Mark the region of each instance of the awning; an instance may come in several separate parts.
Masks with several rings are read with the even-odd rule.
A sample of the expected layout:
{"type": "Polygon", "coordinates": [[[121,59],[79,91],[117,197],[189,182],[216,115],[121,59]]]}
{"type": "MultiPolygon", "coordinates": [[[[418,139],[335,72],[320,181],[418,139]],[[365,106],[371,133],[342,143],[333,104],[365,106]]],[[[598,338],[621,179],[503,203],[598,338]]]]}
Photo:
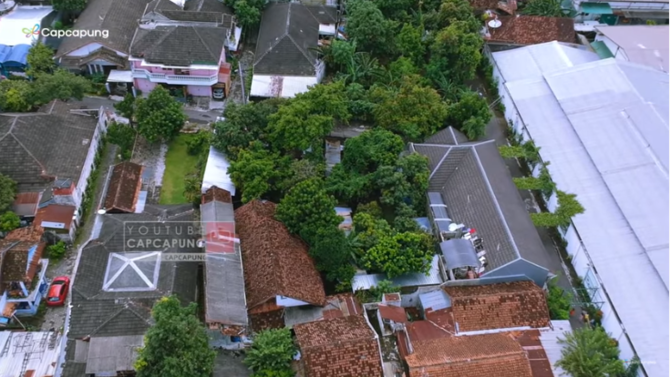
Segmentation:
{"type": "Polygon", "coordinates": [[[591,43],[591,45],[594,50],[601,59],[605,59],[614,57],[613,53],[610,50],[603,41],[595,41],[591,43]]]}
{"type": "Polygon", "coordinates": [[[613,14],[612,8],[610,7],[609,3],[602,3],[584,2],[580,4],[580,8],[582,13],[593,14],[613,14]]]}
{"type": "Polygon", "coordinates": [[[109,75],[107,79],[107,82],[116,82],[131,83],[133,82],[132,73],[131,71],[130,71],[111,70],[109,75]]]}
{"type": "Polygon", "coordinates": [[[446,267],[449,269],[468,267],[479,267],[480,265],[474,246],[471,241],[464,239],[452,239],[439,244],[446,263],[446,267]]]}

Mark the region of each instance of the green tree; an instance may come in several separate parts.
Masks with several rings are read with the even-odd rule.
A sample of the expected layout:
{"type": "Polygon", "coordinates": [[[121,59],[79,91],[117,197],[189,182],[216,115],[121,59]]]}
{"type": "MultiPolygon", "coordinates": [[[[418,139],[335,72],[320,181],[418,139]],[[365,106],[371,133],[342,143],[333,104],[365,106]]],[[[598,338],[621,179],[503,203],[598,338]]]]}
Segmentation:
{"type": "Polygon", "coordinates": [[[563,12],[560,1],[556,0],[531,0],[526,3],[521,12],[526,15],[533,16],[558,17],[564,17],[565,15],[563,12]]]}
{"type": "Polygon", "coordinates": [[[261,12],[263,7],[263,2],[258,0],[235,0],[234,3],[233,8],[237,20],[242,27],[252,27],[258,24],[260,20],[261,16],[261,12]]]}
{"type": "Polygon", "coordinates": [[[485,134],[487,124],[482,118],[476,117],[471,117],[463,122],[461,127],[459,127],[462,132],[471,140],[476,140],[484,136],[485,134]]]}
{"type": "Polygon", "coordinates": [[[414,219],[417,215],[415,210],[410,206],[404,203],[397,206],[395,212],[396,216],[393,222],[393,227],[399,232],[420,232],[419,226],[414,219]]]}
{"type": "Polygon", "coordinates": [[[447,122],[451,125],[460,130],[464,131],[471,140],[475,139],[482,136],[486,125],[490,120],[492,116],[486,99],[475,92],[471,91],[467,91],[462,93],[458,101],[448,106],[447,111],[447,122]]]}
{"type": "Polygon", "coordinates": [[[353,222],[354,233],[353,234],[353,251],[358,258],[360,259],[364,258],[368,250],[381,242],[383,238],[394,235],[394,229],[382,218],[375,217],[369,213],[359,212],[354,215],[353,222]]]}
{"type": "Polygon", "coordinates": [[[358,83],[352,83],[346,86],[345,94],[347,101],[348,110],[352,117],[352,118],[365,121],[371,118],[374,105],[368,98],[368,93],[364,86],[358,83]]]}
{"type": "Polygon", "coordinates": [[[152,316],[155,323],[146,333],[144,346],[138,350],[138,356],[135,366],[138,377],[180,377],[184,376],[205,377],[212,375],[216,353],[209,346],[209,341],[205,329],[197,317],[197,308],[195,302],[183,307],[175,296],[170,297],[164,297],[155,304],[152,310],[152,316]]]}
{"type": "Polygon", "coordinates": [[[131,127],[127,125],[114,122],[108,127],[107,134],[107,141],[118,146],[120,156],[121,154],[123,160],[130,160],[136,136],[136,131],[131,127]]]}
{"type": "Polygon", "coordinates": [[[17,186],[16,182],[6,175],[0,174],[0,213],[7,211],[11,206],[14,202],[17,191],[17,186]]]}
{"type": "Polygon", "coordinates": [[[277,112],[269,116],[269,139],[275,149],[296,154],[303,152],[310,148],[314,156],[323,159],[324,137],[330,133],[334,125],[335,119],[345,122],[349,120],[348,105],[344,92],[344,82],[337,81],[331,84],[314,86],[308,92],[299,94],[292,100],[284,106],[280,106],[277,112]]]}
{"type": "Polygon", "coordinates": [[[225,153],[230,160],[236,160],[239,152],[243,149],[248,148],[251,142],[258,140],[263,142],[267,141],[267,135],[268,117],[277,112],[278,108],[285,101],[278,99],[271,99],[256,103],[250,103],[243,105],[236,104],[231,102],[226,107],[224,114],[224,120],[215,124],[215,132],[212,139],[212,145],[219,150],[225,153]]]}
{"type": "MultiPolygon", "coordinates": [[[[410,207],[419,213],[423,213],[426,206],[426,193],[428,189],[430,170],[427,157],[415,152],[402,157],[396,162],[396,170],[401,173],[404,180],[409,188],[409,192],[404,196],[402,201],[397,201],[393,203],[397,207],[409,200],[410,207]]],[[[393,190],[392,186],[385,189],[393,190]]]]}
{"type": "Polygon", "coordinates": [[[398,86],[402,84],[404,77],[411,76],[419,78],[423,79],[417,83],[425,85],[430,85],[430,81],[420,76],[420,69],[415,64],[411,59],[403,56],[390,63],[386,72],[388,85],[393,86],[398,86]]]}
{"type": "Polygon", "coordinates": [[[381,237],[378,243],[368,250],[361,259],[363,266],[367,269],[383,272],[390,278],[392,278],[406,273],[415,272],[427,273],[430,268],[430,263],[434,254],[431,236],[425,233],[416,233],[407,232],[387,235],[381,237]]]}
{"type": "Polygon", "coordinates": [[[318,269],[326,274],[326,279],[332,282],[338,282],[336,289],[339,291],[351,291],[351,281],[355,273],[355,269],[351,262],[351,246],[349,241],[344,232],[337,227],[333,226],[327,226],[329,227],[317,229],[316,239],[311,245],[309,252],[314,259],[318,269]]]}
{"type": "Polygon", "coordinates": [[[0,83],[0,110],[7,112],[28,112],[36,105],[35,100],[33,87],[30,82],[22,80],[2,80],[0,83]]]}
{"type": "Polygon", "coordinates": [[[297,348],[294,343],[291,334],[291,330],[287,328],[271,329],[262,331],[255,336],[253,344],[250,349],[247,350],[244,364],[248,366],[253,372],[266,371],[270,371],[281,372],[290,370],[291,362],[297,351],[297,348]]]}
{"type": "Polygon", "coordinates": [[[137,100],[137,104],[135,112],[138,126],[138,131],[148,142],[164,141],[168,141],[178,134],[187,118],[180,103],[170,96],[168,91],[161,86],[157,86],[149,95],[147,98],[141,98],[137,100]]]}
{"type": "Polygon", "coordinates": [[[350,42],[337,39],[332,41],[330,46],[329,61],[326,62],[331,63],[331,67],[335,68],[337,72],[338,71],[343,70],[352,60],[356,52],[356,45],[355,41],[350,42]]]}
{"type": "Polygon", "coordinates": [[[62,241],[58,241],[58,242],[49,246],[48,245],[47,251],[49,258],[55,260],[59,260],[64,257],[67,251],[67,247],[66,243],[62,241]]]}
{"type": "Polygon", "coordinates": [[[554,278],[548,282],[548,287],[547,302],[550,314],[550,318],[553,320],[568,320],[573,296],[556,285],[557,278],[554,278]]]}
{"type": "Polygon", "coordinates": [[[425,58],[426,50],[425,46],[422,40],[422,33],[421,29],[413,26],[409,23],[406,23],[401,30],[396,39],[398,49],[402,56],[409,58],[417,66],[421,66],[423,63],[425,58]]]}
{"type": "Polygon", "coordinates": [[[66,101],[73,98],[79,100],[83,99],[86,93],[90,91],[91,85],[87,79],[62,69],[58,69],[52,74],[41,73],[36,75],[36,80],[33,86],[34,94],[37,102],[41,104],[48,103],[55,99],[66,101]]]}
{"type": "Polygon", "coordinates": [[[274,189],[277,182],[283,178],[284,167],[288,160],[279,156],[279,154],[270,152],[261,142],[253,142],[248,149],[240,151],[237,160],[233,161],[230,166],[228,172],[233,182],[242,192],[242,201],[245,203],[259,198],[268,192],[274,189]]]}
{"type": "Polygon", "coordinates": [[[29,49],[29,52],[27,58],[27,63],[28,67],[26,71],[26,74],[33,77],[41,73],[45,73],[49,74],[53,72],[56,67],[56,64],[53,57],[53,50],[39,41],[29,49]]]}
{"type": "Polygon", "coordinates": [[[350,0],[346,2],[347,10],[347,20],[346,31],[350,39],[355,40],[358,45],[362,50],[382,54],[393,51],[393,27],[392,22],[386,19],[380,10],[372,0],[350,0]]]}
{"type": "Polygon", "coordinates": [[[475,77],[477,67],[482,57],[481,50],[483,43],[482,37],[478,33],[474,33],[470,30],[471,26],[467,21],[457,21],[452,23],[447,27],[438,32],[433,42],[430,47],[431,55],[431,59],[427,69],[427,74],[433,81],[437,81],[442,74],[448,77],[456,83],[460,84],[475,77]]]}
{"type": "Polygon", "coordinates": [[[124,97],[122,101],[114,104],[115,110],[122,116],[129,119],[132,124],[135,110],[135,98],[132,93],[127,93],[124,97]]]}
{"type": "Polygon", "coordinates": [[[482,23],[474,16],[474,12],[468,0],[443,0],[438,13],[438,18],[440,23],[440,27],[447,27],[456,22],[463,22],[466,27],[466,30],[471,33],[479,33],[482,23]]]}
{"type": "Polygon", "coordinates": [[[87,0],[52,0],[52,4],[55,10],[64,11],[79,12],[84,10],[87,4],[87,0]]]}
{"type": "Polygon", "coordinates": [[[18,215],[11,211],[8,211],[0,216],[0,231],[7,232],[15,229],[20,226],[20,219],[18,215]]]}
{"type": "Polygon", "coordinates": [[[393,283],[389,280],[382,280],[377,283],[377,285],[370,288],[370,293],[373,297],[375,302],[380,302],[384,294],[391,293],[396,293],[400,291],[399,287],[393,285],[393,283]]]}
{"type": "Polygon", "coordinates": [[[357,83],[362,85],[367,88],[380,79],[384,72],[383,68],[380,65],[378,59],[366,52],[358,52],[351,57],[349,62],[345,66],[344,70],[338,77],[346,83],[357,83]]]}
{"type": "Polygon", "coordinates": [[[318,178],[313,178],[299,183],[290,190],[277,206],[275,217],[285,225],[291,233],[297,234],[309,244],[314,244],[317,239],[318,230],[333,227],[337,227],[343,220],[335,211],[336,202],[334,198],[328,194],[325,189],[323,180],[318,178]]]}
{"type": "Polygon", "coordinates": [[[355,137],[346,140],[344,146],[346,153],[344,153],[341,163],[344,168],[348,171],[363,174],[373,173],[381,166],[394,164],[405,147],[401,137],[383,129],[375,129],[366,131],[355,137]]]}
{"type": "Polygon", "coordinates": [[[373,88],[370,95],[373,102],[377,104],[373,112],[378,125],[384,128],[402,136],[407,140],[418,141],[442,128],[447,115],[447,109],[438,93],[433,88],[417,85],[417,81],[421,81],[415,76],[407,76],[403,80],[398,90],[391,90],[380,87],[373,88]]]}
{"type": "Polygon", "coordinates": [[[561,352],[561,359],[555,364],[573,377],[604,377],[617,376],[625,372],[624,363],[618,359],[620,352],[617,345],[602,327],[593,328],[586,326],[573,332],[566,332],[563,338],[558,339],[559,344],[563,345],[561,352]]]}
{"type": "Polygon", "coordinates": [[[299,183],[314,178],[319,178],[325,176],[325,164],[316,162],[306,159],[294,160],[290,163],[286,177],[279,185],[279,189],[284,192],[288,191],[299,183]]]}

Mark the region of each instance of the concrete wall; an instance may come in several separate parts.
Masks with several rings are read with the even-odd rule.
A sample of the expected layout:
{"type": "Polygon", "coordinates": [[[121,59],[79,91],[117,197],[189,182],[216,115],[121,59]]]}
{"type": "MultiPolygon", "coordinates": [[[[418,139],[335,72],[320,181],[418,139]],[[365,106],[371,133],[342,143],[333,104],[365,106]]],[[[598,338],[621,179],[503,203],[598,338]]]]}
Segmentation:
{"type": "Polygon", "coordinates": [[[88,179],[94,167],[94,162],[95,156],[100,146],[100,140],[107,130],[106,117],[102,108],[102,106],[99,111],[98,122],[94,135],[90,143],[86,159],[84,163],[80,177],[72,196],[75,205],[79,210],[81,205],[83,194],[85,191],[88,183],[88,179]]]}
{"type": "Polygon", "coordinates": [[[147,93],[151,91],[158,85],[157,83],[153,83],[146,79],[142,79],[136,78],[134,80],[134,87],[142,91],[143,93],[147,93]]]}
{"type": "Polygon", "coordinates": [[[187,88],[187,93],[194,96],[199,96],[210,97],[212,94],[212,88],[209,86],[202,86],[188,85],[187,88]]]}

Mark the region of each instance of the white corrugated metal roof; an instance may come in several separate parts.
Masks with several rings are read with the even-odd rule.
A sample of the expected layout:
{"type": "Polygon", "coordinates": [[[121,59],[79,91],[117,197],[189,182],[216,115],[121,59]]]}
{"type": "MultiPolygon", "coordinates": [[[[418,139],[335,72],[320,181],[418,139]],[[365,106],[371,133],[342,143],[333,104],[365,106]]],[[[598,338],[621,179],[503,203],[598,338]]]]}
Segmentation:
{"type": "Polygon", "coordinates": [[[658,114],[668,102],[668,74],[611,58],[550,73],[545,73],[544,77],[506,83],[508,90],[530,135],[539,148],[543,160],[552,162],[548,168],[559,189],[576,194],[586,213],[574,217],[573,221],[609,296],[649,376],[667,376],[670,372],[668,360],[669,317],[668,278],[668,234],[669,200],[667,160],[669,138],[667,119],[658,114]]]}
{"type": "Polygon", "coordinates": [[[295,76],[280,76],[254,75],[252,80],[251,91],[250,95],[256,97],[271,97],[292,98],[296,96],[297,94],[307,92],[311,86],[318,84],[316,76],[307,76],[303,77],[295,76]]]}
{"type": "Polygon", "coordinates": [[[670,64],[668,59],[670,42],[669,33],[670,27],[667,25],[624,25],[617,26],[601,25],[596,27],[597,31],[602,34],[623,50],[628,61],[645,65],[652,68],[661,70],[668,72],[670,64]]]}
{"type": "Polygon", "coordinates": [[[58,361],[61,335],[54,332],[24,332],[2,331],[0,334],[0,350],[8,346],[8,351],[0,356],[0,376],[18,376],[29,370],[33,370],[36,377],[54,375],[55,371],[55,365],[58,361]],[[23,367],[24,359],[27,355],[27,364],[23,367]]]}
{"type": "MultiPolygon", "coordinates": [[[[24,29],[31,31],[36,24],[40,25],[43,19],[53,12],[53,6],[16,6],[14,10],[0,18],[0,44],[4,45],[13,46],[23,44],[29,44],[34,40],[40,36],[25,33],[24,29]]],[[[35,32],[39,32],[39,28],[35,28],[35,32]]],[[[46,28],[49,25],[41,25],[46,28]]]]}
{"type": "Polygon", "coordinates": [[[566,374],[563,369],[555,365],[556,362],[562,358],[561,351],[564,346],[558,343],[559,338],[564,339],[566,332],[572,332],[572,329],[569,320],[553,320],[551,323],[551,328],[540,329],[540,341],[543,348],[551,365],[554,376],[562,376],[566,374]]]}
{"type": "Polygon", "coordinates": [[[492,53],[501,74],[507,82],[534,77],[539,77],[546,72],[550,72],[599,60],[598,55],[590,51],[574,47],[557,41],[528,46],[526,47],[492,53]]]}
{"type": "Polygon", "coordinates": [[[205,169],[201,190],[202,194],[214,185],[229,192],[233,197],[235,194],[235,187],[227,171],[230,165],[224,154],[218,151],[214,147],[210,147],[209,155],[205,169]]]}

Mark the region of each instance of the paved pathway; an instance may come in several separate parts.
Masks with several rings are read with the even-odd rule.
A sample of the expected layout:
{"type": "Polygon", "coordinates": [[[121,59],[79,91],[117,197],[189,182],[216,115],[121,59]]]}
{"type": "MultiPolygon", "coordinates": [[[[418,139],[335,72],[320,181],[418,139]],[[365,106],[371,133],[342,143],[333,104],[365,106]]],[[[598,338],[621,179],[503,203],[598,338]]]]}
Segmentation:
{"type": "MultiPolygon", "coordinates": [[[[207,123],[212,122],[222,115],[222,110],[213,110],[207,111],[201,110],[185,109],[184,111],[188,117],[190,122],[195,123],[207,123]]],[[[108,98],[87,96],[81,101],[83,104],[92,108],[97,108],[101,106],[111,109],[116,102],[108,98]]]]}

